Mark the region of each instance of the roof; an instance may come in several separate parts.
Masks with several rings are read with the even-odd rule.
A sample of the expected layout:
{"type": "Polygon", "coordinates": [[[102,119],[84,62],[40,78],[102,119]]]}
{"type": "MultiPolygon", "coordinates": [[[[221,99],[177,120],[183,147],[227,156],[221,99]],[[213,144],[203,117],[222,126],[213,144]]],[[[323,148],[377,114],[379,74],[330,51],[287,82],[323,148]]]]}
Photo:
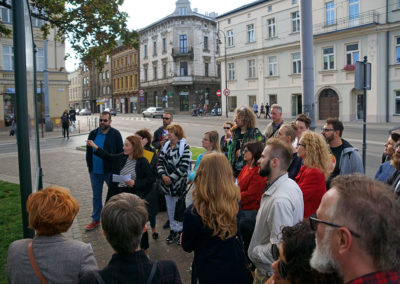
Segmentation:
{"type": "Polygon", "coordinates": [[[272,1],[270,0],[260,0],[241,6],[240,7],[225,13],[221,15],[216,17],[216,19],[220,19],[230,15],[241,11],[258,5],[267,2],[272,1]]]}

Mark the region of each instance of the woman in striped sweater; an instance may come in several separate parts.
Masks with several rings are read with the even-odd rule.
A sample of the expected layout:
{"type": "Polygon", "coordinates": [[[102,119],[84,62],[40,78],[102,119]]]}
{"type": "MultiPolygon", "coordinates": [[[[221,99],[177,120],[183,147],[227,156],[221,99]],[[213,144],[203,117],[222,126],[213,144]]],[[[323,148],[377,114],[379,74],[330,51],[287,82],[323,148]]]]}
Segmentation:
{"type": "Polygon", "coordinates": [[[170,222],[170,226],[171,230],[169,235],[166,240],[167,244],[171,244],[175,242],[179,245],[180,243],[179,238],[183,227],[182,222],[175,221],[174,216],[175,206],[178,199],[184,192],[186,188],[186,183],[188,175],[188,170],[190,166],[190,146],[186,143],[184,131],[180,125],[175,124],[171,124],[167,127],[168,133],[168,140],[164,145],[160,153],[158,160],[158,168],[157,166],[158,173],[161,178],[160,188],[164,192],[166,201],[168,217],[170,222]]]}

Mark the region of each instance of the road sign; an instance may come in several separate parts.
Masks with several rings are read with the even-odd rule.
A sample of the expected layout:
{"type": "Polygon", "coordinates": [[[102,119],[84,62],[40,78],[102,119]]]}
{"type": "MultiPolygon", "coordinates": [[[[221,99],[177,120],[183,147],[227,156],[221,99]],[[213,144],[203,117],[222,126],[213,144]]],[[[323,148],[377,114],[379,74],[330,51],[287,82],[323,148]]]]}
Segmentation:
{"type": "Polygon", "coordinates": [[[221,96],[221,92],[222,91],[218,90],[217,89],[216,94],[218,97],[221,96]]]}
{"type": "Polygon", "coordinates": [[[139,95],[142,96],[143,96],[144,92],[143,89],[140,89],[139,91],[139,95]]]}
{"type": "Polygon", "coordinates": [[[224,91],[223,92],[225,96],[229,96],[230,94],[230,90],[228,89],[224,89],[224,91]]]}

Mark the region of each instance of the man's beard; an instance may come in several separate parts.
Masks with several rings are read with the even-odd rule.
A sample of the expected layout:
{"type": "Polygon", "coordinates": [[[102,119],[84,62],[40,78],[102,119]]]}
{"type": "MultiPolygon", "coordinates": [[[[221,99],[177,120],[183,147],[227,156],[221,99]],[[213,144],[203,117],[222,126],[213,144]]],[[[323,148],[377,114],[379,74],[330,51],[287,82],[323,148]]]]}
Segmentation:
{"type": "Polygon", "coordinates": [[[329,144],[334,138],[334,136],[332,135],[330,136],[324,136],[327,143],[329,144]]]}
{"type": "Polygon", "coordinates": [[[310,261],[310,266],[314,269],[321,273],[330,273],[335,272],[342,276],[341,268],[340,267],[333,257],[330,243],[332,235],[332,231],[325,230],[325,235],[319,247],[318,243],[316,239],[316,246],[312,254],[310,261]]]}
{"type": "Polygon", "coordinates": [[[396,170],[400,170],[400,152],[397,152],[397,151],[392,155],[392,159],[391,163],[395,168],[396,170]]]}
{"type": "Polygon", "coordinates": [[[100,129],[103,131],[108,130],[110,127],[110,125],[100,124],[100,129]]]}
{"type": "Polygon", "coordinates": [[[259,171],[259,175],[262,177],[269,177],[270,173],[271,175],[270,159],[265,166],[266,167],[262,168],[260,167],[259,171]]]}

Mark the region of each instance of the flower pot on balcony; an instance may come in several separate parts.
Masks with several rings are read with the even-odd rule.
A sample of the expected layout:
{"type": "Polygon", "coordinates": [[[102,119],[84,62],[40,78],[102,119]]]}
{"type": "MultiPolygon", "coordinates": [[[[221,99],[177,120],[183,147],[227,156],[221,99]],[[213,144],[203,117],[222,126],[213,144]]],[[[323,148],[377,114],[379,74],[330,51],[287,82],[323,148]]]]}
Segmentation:
{"type": "Polygon", "coordinates": [[[355,67],[355,65],[353,64],[348,64],[344,66],[344,70],[349,71],[354,71],[355,67]]]}

